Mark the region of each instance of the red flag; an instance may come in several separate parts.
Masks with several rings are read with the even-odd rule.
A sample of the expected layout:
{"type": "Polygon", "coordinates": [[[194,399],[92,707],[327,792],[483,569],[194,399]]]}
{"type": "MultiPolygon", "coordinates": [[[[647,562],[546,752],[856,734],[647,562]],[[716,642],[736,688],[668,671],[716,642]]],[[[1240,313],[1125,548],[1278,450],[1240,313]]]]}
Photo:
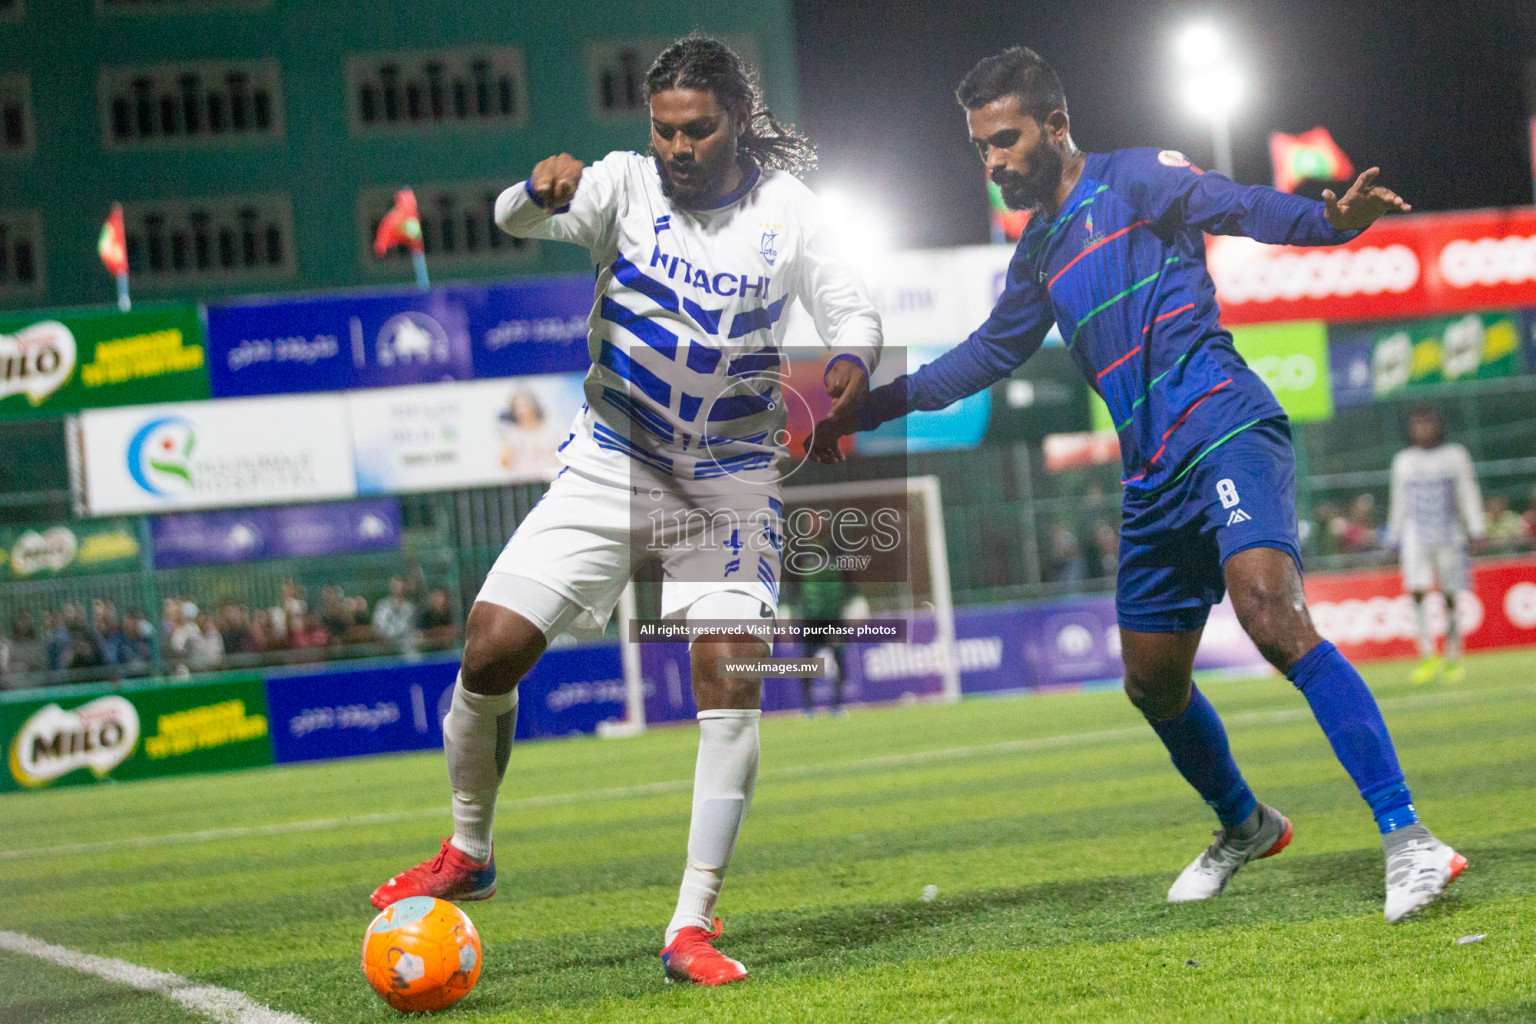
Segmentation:
{"type": "Polygon", "coordinates": [[[395,204],[379,225],[374,242],[375,256],[384,257],[395,245],[402,245],[415,252],[425,251],[416,198],[411,189],[403,189],[396,193],[395,204]]]}
{"type": "Polygon", "coordinates": [[[1323,127],[1318,127],[1296,136],[1279,133],[1270,134],[1270,149],[1274,173],[1275,189],[1292,193],[1300,181],[1310,179],[1337,181],[1351,178],[1355,173],[1352,163],[1323,127]]]}
{"type": "Polygon", "coordinates": [[[116,277],[125,276],[128,272],[123,209],[121,204],[113,204],[109,215],[102,227],[98,242],[98,253],[107,270],[116,277]]]}

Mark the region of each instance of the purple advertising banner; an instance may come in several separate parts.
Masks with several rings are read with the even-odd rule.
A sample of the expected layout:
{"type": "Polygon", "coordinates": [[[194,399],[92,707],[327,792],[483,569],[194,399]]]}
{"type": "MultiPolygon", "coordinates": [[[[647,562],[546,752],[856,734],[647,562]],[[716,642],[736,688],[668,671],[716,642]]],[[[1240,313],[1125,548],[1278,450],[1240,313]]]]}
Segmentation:
{"type": "Polygon", "coordinates": [[[467,310],[460,296],[448,290],[435,291],[274,300],[210,305],[207,310],[209,379],[213,398],[395,386],[473,377],[467,310]]]}
{"type": "Polygon", "coordinates": [[[165,515],[152,519],[152,544],[155,567],[165,568],[345,553],[395,550],[399,547],[401,528],[399,502],[393,498],[316,505],[165,515]]]}

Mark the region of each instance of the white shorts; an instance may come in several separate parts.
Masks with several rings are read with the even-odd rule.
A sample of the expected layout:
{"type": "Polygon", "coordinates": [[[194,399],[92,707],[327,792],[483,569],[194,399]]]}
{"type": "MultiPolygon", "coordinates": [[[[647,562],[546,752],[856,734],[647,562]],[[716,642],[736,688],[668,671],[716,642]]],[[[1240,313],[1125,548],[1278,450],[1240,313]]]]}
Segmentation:
{"type": "Polygon", "coordinates": [[[658,558],[664,573],[660,613],[666,618],[684,618],[703,597],[733,593],[751,601],[707,601],[711,618],[771,618],[778,601],[783,510],[777,488],[731,483],[709,485],[635,471],[627,488],[599,482],[567,468],[521,523],[495,562],[476,599],[508,607],[544,627],[554,620],[543,610],[518,606],[516,579],[532,580],[578,606],[579,613],[559,616],[557,630],[581,638],[600,636],[638,560],[658,558]]]}
{"type": "Polygon", "coordinates": [[[1434,589],[1436,582],[1443,593],[1453,595],[1468,588],[1469,578],[1469,562],[1465,546],[1458,544],[1426,545],[1407,539],[1403,544],[1401,554],[1401,567],[1405,589],[1411,592],[1422,592],[1434,589]]]}

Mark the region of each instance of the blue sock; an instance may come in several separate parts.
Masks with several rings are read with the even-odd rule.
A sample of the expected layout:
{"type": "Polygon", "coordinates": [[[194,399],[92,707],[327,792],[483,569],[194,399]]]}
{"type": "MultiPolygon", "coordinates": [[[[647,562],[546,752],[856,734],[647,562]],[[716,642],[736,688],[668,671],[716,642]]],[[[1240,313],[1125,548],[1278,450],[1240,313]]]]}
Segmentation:
{"type": "Polygon", "coordinates": [[[1235,826],[1246,820],[1256,807],[1256,799],[1233,760],[1225,730],[1214,708],[1199,690],[1191,683],[1191,700],[1185,711],[1175,719],[1149,722],[1167,749],[1176,768],[1214,810],[1225,827],[1235,826]]]}
{"type": "Polygon", "coordinates": [[[1370,806],[1382,834],[1419,822],[1391,739],[1374,697],[1356,670],[1331,642],[1323,641],[1301,658],[1286,675],[1304,695],[1338,758],[1370,806]]]}

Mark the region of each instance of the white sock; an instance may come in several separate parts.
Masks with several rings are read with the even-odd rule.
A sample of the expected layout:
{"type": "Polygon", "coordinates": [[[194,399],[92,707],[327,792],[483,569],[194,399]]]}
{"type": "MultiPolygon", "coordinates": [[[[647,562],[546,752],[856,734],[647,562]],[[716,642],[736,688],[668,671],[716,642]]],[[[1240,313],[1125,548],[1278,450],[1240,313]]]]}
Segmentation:
{"type": "Polygon", "coordinates": [[[682,927],[695,926],[710,930],[713,912],[734,847],[754,791],[759,761],[759,709],[715,709],[698,712],[700,739],[696,769],[687,861],[675,913],[666,931],[665,942],[669,945],[682,927]]]}
{"type": "Polygon", "coordinates": [[[1436,652],[1435,640],[1430,623],[1427,601],[1425,595],[1415,593],[1413,600],[1415,624],[1417,629],[1418,651],[1421,658],[1427,658],[1433,656],[1436,652]]]}
{"type": "Polygon", "coordinates": [[[490,858],[492,851],[492,828],[497,794],[507,763],[516,722],[517,690],[504,695],[480,695],[467,690],[460,679],[455,683],[450,710],[443,722],[444,744],[453,796],[454,834],[452,844],[473,859],[483,863],[490,858]]]}
{"type": "Polygon", "coordinates": [[[1454,594],[1447,593],[1444,598],[1446,607],[1446,619],[1445,660],[1453,663],[1459,661],[1461,654],[1461,641],[1457,611],[1457,603],[1454,594]]]}

